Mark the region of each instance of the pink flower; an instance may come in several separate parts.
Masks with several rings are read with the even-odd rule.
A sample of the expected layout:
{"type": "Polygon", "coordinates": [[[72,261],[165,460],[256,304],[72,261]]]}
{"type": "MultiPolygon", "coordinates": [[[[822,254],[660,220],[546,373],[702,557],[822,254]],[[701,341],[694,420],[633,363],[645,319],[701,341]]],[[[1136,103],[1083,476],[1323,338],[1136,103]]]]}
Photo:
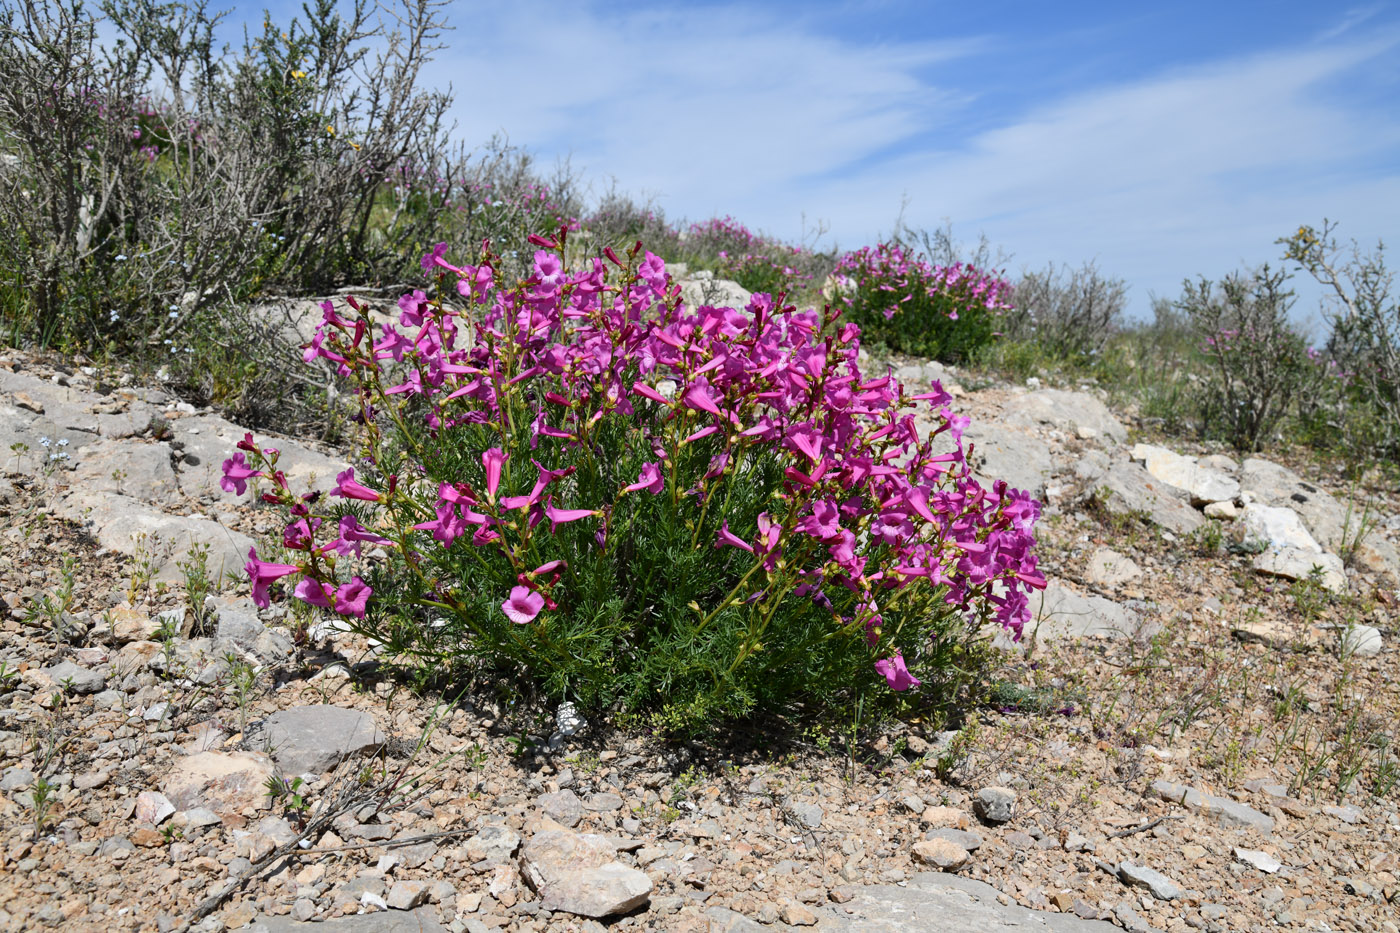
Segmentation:
{"type": "Polygon", "coordinates": [[[722,413],[716,403],[710,386],[703,379],[694,383],[686,389],[682,397],[685,404],[692,409],[701,410],[717,415],[722,413]]]}
{"type": "Polygon", "coordinates": [[[559,509],[554,506],[551,497],[545,510],[545,517],[549,519],[553,525],[571,522],[594,516],[598,513],[594,510],[584,509],[559,509]]]}
{"type": "Polygon", "coordinates": [[[658,494],[662,492],[664,484],[664,479],[658,464],[650,462],[642,466],[637,482],[624,487],[624,492],[632,492],[645,489],[653,494],[658,494]]]}
{"type": "Polygon", "coordinates": [[[920,685],[921,681],[912,675],[907,667],[900,651],[891,657],[875,661],[875,669],[885,677],[890,688],[897,692],[901,692],[911,687],[920,685]]]}
{"type": "Polygon", "coordinates": [[[266,609],[270,604],[269,587],[272,582],[290,574],[300,572],[301,568],[296,565],[264,562],[258,559],[254,548],[250,548],[248,554],[249,560],[245,567],[252,589],[252,597],[256,605],[266,609]]]}
{"type": "Polygon", "coordinates": [[[717,535],[715,546],[717,548],[723,545],[727,545],[740,548],[754,554],[754,548],[750,545],[729,531],[727,521],[725,521],[717,535]]]}
{"type": "Polygon", "coordinates": [[[230,459],[224,460],[222,466],[223,476],[218,483],[224,491],[238,495],[242,495],[246,492],[247,480],[263,474],[247,465],[243,452],[235,452],[230,459]]]}
{"type": "Polygon", "coordinates": [[[331,608],[331,602],[327,594],[327,588],[321,582],[307,578],[305,578],[298,582],[294,590],[294,595],[310,605],[322,608],[331,608]]]}
{"type": "Polygon", "coordinates": [[[336,594],[335,611],[340,614],[354,616],[361,619],[365,616],[367,601],[373,590],[358,576],[354,576],[350,582],[340,586],[336,594]]]}
{"type": "Polygon", "coordinates": [[[508,456],[499,448],[491,448],[481,454],[481,459],[486,471],[488,496],[494,500],[500,482],[502,467],[508,456]]]}
{"type": "Polygon", "coordinates": [[[524,585],[516,585],[511,591],[509,597],[502,604],[502,609],[507,618],[516,624],[526,624],[534,620],[544,606],[544,598],[538,593],[532,591],[524,585]]]}
{"type": "Polygon", "coordinates": [[[392,546],[394,542],[389,539],[373,533],[364,528],[353,515],[344,515],[339,522],[340,539],[336,548],[340,554],[344,555],[353,551],[357,557],[361,555],[362,545],[367,544],[379,546],[387,545],[392,546]]]}
{"type": "Polygon", "coordinates": [[[344,498],[376,502],[381,501],[381,494],[367,487],[354,480],[354,468],[352,467],[337,475],[337,485],[330,495],[344,498]]]}

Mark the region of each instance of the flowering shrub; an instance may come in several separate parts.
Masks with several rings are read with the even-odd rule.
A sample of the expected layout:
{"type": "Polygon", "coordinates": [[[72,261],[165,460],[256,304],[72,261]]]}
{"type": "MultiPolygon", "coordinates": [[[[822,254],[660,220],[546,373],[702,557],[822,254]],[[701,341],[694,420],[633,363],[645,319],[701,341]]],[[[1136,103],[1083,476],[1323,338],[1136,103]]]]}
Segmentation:
{"type": "Polygon", "coordinates": [[[506,288],[488,250],[477,265],[453,266],[440,246],[422,258],[438,289],[403,295],[397,322],[373,330],[358,301],[351,320],[330,302],[305,358],[333,363],[358,389],[360,457],[329,491],[299,493],[277,471],[277,453],[246,438],[224,466],[223,487],[238,494],[260,481],[263,500],[287,510],[279,554],[247,563],[255,600],[266,606],[279,579],[295,598],[339,615],[399,654],[448,671],[475,657],[495,670],[532,677],[553,696],[651,714],[675,730],[800,701],[820,703],[875,686],[899,692],[947,680],[960,655],[990,623],[1018,633],[1029,617],[1028,589],[1044,585],[1033,547],[1039,503],[1000,482],[986,489],[969,476],[961,438],[968,419],[953,414],[939,385],[913,395],[889,376],[864,376],[856,366],[859,328],[757,296],[745,309],[683,306],[661,260],[637,244],[623,260],[612,250],[568,272],[560,241],[537,238],[531,277],[506,288]]]}
{"type": "Polygon", "coordinates": [[[960,262],[947,266],[934,266],[897,242],[884,242],[872,247],[866,247],[842,257],[835,270],[838,306],[845,306],[845,319],[858,325],[868,340],[884,343],[892,351],[945,360],[963,360],[996,337],[1000,315],[1010,307],[1010,286],[998,273],[960,262]]]}

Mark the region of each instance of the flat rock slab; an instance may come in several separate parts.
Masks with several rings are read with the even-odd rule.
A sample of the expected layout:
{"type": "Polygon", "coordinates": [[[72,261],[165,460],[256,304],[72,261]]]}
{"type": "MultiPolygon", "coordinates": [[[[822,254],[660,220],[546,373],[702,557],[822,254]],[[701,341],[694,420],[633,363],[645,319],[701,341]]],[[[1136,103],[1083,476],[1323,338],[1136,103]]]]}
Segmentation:
{"type": "Polygon", "coordinates": [[[263,722],[264,733],[280,770],[286,775],[321,774],[332,769],[342,761],[376,749],[384,744],[385,735],[377,729],[371,716],[364,712],[327,705],[314,705],[289,708],[276,712],[263,722]]]}
{"type": "Polygon", "coordinates": [[[1144,515],[1152,523],[1178,534],[1188,534],[1205,523],[1205,518],[1178,495],[1174,488],[1154,478],[1139,464],[1121,462],[1112,466],[1097,483],[1096,490],[1104,491],[1103,506],[1113,515],[1144,515]]]}
{"type": "Polygon", "coordinates": [[[160,789],[178,811],[205,808],[225,818],[240,818],[241,811],[248,808],[262,808],[267,802],[267,781],[276,773],[272,763],[265,755],[254,753],[223,753],[210,751],[198,753],[178,759],[161,784],[160,789]]]}
{"type": "Polygon", "coordinates": [[[527,884],[539,894],[543,909],[596,918],[626,913],[648,903],[654,885],[645,873],[616,861],[616,848],[612,841],[602,835],[577,833],[561,828],[538,831],[525,843],[520,855],[520,871],[527,884]]]}
{"type": "Polygon", "coordinates": [[[1045,389],[1027,393],[1012,400],[1005,406],[1005,420],[1009,423],[1029,426],[1044,424],[1062,429],[1082,438],[1101,437],[1118,444],[1127,440],[1127,431],[1102,401],[1086,393],[1053,389],[1045,389]]]}
{"type": "Polygon", "coordinates": [[[1050,449],[1045,440],[1027,431],[994,422],[974,421],[964,434],[964,440],[974,445],[971,464],[979,481],[988,489],[995,479],[1004,479],[1011,488],[1022,490],[1038,497],[1043,494],[1044,487],[1053,470],[1050,449]]]}
{"type": "Polygon", "coordinates": [[[428,906],[412,910],[397,910],[379,911],[313,922],[296,920],[289,916],[264,916],[256,918],[246,929],[250,933],[300,933],[314,931],[321,933],[440,933],[445,929],[435,920],[436,911],[428,906]]]}
{"type": "Polygon", "coordinates": [[[1129,558],[1111,549],[1100,547],[1091,556],[1085,578],[1091,583],[1099,586],[1116,587],[1132,581],[1142,575],[1142,569],[1129,558]]]}
{"type": "Polygon", "coordinates": [[[168,444],[161,442],[149,443],[134,439],[118,440],[101,438],[73,452],[74,464],[71,485],[88,493],[103,493],[129,496],[145,503],[163,505],[179,501],[180,491],[172,464],[172,450],[168,444]]]}
{"type": "Polygon", "coordinates": [[[1256,556],[1252,566],[1257,573],[1292,580],[1308,579],[1314,572],[1319,572],[1319,583],[1330,592],[1340,593],[1346,590],[1346,577],[1343,561],[1335,555],[1291,547],[1271,548],[1256,556]]]}
{"type": "Polygon", "coordinates": [[[1273,818],[1248,806],[1229,799],[1202,793],[1185,785],[1159,780],[1151,785],[1150,793],[1161,799],[1177,803],[1196,811],[1225,828],[1252,828],[1264,833],[1272,832],[1275,824],[1273,818]]]}
{"type": "MultiPolygon", "coordinates": [[[[176,440],[182,443],[184,456],[179,473],[179,485],[187,494],[227,496],[218,485],[222,475],[222,462],[234,454],[236,445],[248,431],[244,428],[212,415],[181,418],[171,423],[176,440]]],[[[254,432],[255,441],[263,448],[279,449],[278,469],[284,473],[296,492],[303,492],[313,484],[326,488],[333,485],[335,476],[348,467],[344,461],[323,454],[293,440],[254,432]]]]}
{"type": "Polygon", "coordinates": [[[1037,638],[1053,640],[1084,637],[1107,638],[1118,638],[1152,634],[1156,626],[1145,622],[1138,613],[1102,596],[1079,594],[1058,580],[1052,580],[1043,591],[1030,597],[1031,608],[1035,621],[1027,626],[1027,635],[1033,627],[1037,638]]]}
{"type": "Polygon", "coordinates": [[[1195,458],[1178,454],[1168,449],[1151,445],[1137,444],[1132,448],[1132,458],[1143,463],[1147,471],[1155,478],[1186,493],[1194,504],[1199,505],[1233,500],[1239,496],[1241,489],[1239,482],[1232,477],[1197,462],[1195,458]]]}
{"type": "Polygon", "coordinates": [[[156,580],[170,581],[182,578],[177,564],[186,559],[192,548],[202,545],[208,546],[207,565],[211,578],[222,577],[236,579],[246,576],[244,569],[253,541],[248,536],[203,517],[171,515],[129,496],[95,492],[74,488],[58,503],[55,513],[60,517],[89,527],[101,546],[135,557],[146,556],[156,562],[156,580]]]}
{"type": "Polygon", "coordinates": [[[881,885],[856,888],[854,898],[839,907],[819,910],[819,930],[858,933],[925,933],[929,931],[975,931],[979,933],[1027,933],[1031,931],[1050,931],[1054,933],[1110,933],[1119,929],[1107,922],[1084,920],[1069,914],[1035,911],[1015,905],[1002,905],[997,900],[998,890],[987,884],[957,875],[927,872],[914,875],[905,886],[881,885]]]}

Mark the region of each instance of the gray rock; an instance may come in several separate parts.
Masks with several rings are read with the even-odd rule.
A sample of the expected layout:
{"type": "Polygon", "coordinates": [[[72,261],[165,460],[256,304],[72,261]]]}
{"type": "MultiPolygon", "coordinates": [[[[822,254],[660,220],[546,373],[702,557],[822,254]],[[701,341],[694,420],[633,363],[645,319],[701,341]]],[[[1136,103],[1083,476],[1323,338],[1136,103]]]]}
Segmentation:
{"type": "Polygon", "coordinates": [[[6,770],[3,779],[0,779],[0,791],[7,791],[24,790],[33,784],[37,778],[34,772],[20,767],[12,767],[6,770]]]}
{"type": "Polygon", "coordinates": [[[157,581],[175,581],[183,576],[177,564],[186,559],[194,546],[208,546],[207,565],[211,577],[240,578],[246,576],[243,569],[254,542],[249,537],[205,518],[167,514],[130,496],[97,493],[74,487],[56,506],[55,515],[89,528],[101,546],[134,557],[148,557],[157,564],[157,581]]]}
{"type": "Polygon", "coordinates": [[[1143,515],[1154,524],[1178,534],[1189,534],[1205,522],[1204,517],[1173,492],[1172,488],[1152,477],[1141,465],[1121,462],[1112,466],[1092,491],[1096,495],[1102,495],[1101,504],[1111,515],[1122,516],[1143,515]]]}
{"type": "Polygon", "coordinates": [[[1100,547],[1091,555],[1085,579],[1092,584],[1108,587],[1115,587],[1130,582],[1143,574],[1141,568],[1129,558],[1109,548],[1100,547]]]}
{"type": "Polygon", "coordinates": [[[1026,635],[1034,631],[1038,640],[1054,640],[1086,637],[1107,638],[1135,637],[1139,635],[1149,635],[1156,630],[1156,626],[1144,622],[1137,612],[1103,596],[1079,594],[1058,580],[1051,580],[1045,589],[1029,596],[1034,621],[1027,626],[1026,635]]]}
{"type": "Polygon", "coordinates": [[[436,920],[436,911],[429,907],[422,907],[411,911],[379,911],[336,918],[314,923],[301,921],[292,916],[260,916],[244,929],[251,933],[444,933],[445,929],[436,920]]]}
{"type": "Polygon", "coordinates": [[[79,485],[87,492],[125,495],[149,504],[168,505],[180,500],[180,491],[172,464],[172,450],[167,443],[147,443],[136,440],[117,440],[102,438],[81,448],[73,455],[75,463],[72,480],[75,486],[79,485]]]}
{"type": "Polygon", "coordinates": [[[1006,405],[1004,417],[1008,423],[1032,426],[1041,424],[1050,425],[1081,437],[1100,436],[1118,444],[1127,440],[1127,431],[1102,401],[1086,393],[1053,389],[1045,389],[1031,392],[1013,399],[1006,405]]]}
{"type": "Polygon", "coordinates": [[[1274,819],[1246,805],[1221,797],[1205,794],[1187,786],[1158,779],[1152,784],[1150,790],[1153,795],[1162,799],[1178,803],[1205,816],[1224,828],[1252,828],[1264,833],[1273,832],[1274,819]]]}
{"type": "Polygon", "coordinates": [[[135,816],[138,821],[157,826],[176,813],[176,808],[165,795],[158,792],[147,791],[138,795],[136,805],[135,816]]]}
{"type": "Polygon", "coordinates": [[[967,863],[969,856],[968,851],[958,844],[940,837],[930,839],[926,838],[915,843],[911,851],[916,861],[946,871],[956,871],[967,863]]]}
{"type": "Polygon", "coordinates": [[[1322,553],[1323,549],[1308,531],[1299,515],[1290,508],[1283,506],[1272,506],[1252,502],[1246,505],[1238,520],[1231,530],[1236,541],[1248,548],[1292,548],[1315,553],[1322,553]]]}
{"type": "Polygon", "coordinates": [[[1025,491],[1039,498],[1053,470],[1053,465],[1049,448],[1045,440],[1028,431],[988,421],[974,421],[964,434],[964,440],[974,445],[970,462],[976,478],[988,487],[997,479],[1005,480],[1010,487],[1025,491]]]}
{"type": "Polygon", "coordinates": [[[1357,624],[1347,628],[1342,634],[1342,652],[1344,656],[1357,657],[1373,657],[1379,654],[1383,646],[1383,639],[1379,630],[1371,625],[1357,624]]]}
{"type": "MultiPolygon", "coordinates": [[[[247,430],[215,416],[199,416],[180,419],[172,423],[175,439],[183,445],[183,457],[178,475],[179,486],[186,494],[233,498],[219,487],[223,460],[230,458],[247,430]]],[[[301,492],[314,486],[330,488],[336,475],[348,467],[344,461],[318,452],[299,442],[284,437],[273,437],[259,432],[254,436],[259,446],[279,449],[278,469],[284,473],[294,490],[301,492]]]]}
{"type": "Polygon", "coordinates": [[[949,827],[939,827],[928,830],[924,835],[924,839],[942,839],[955,843],[971,853],[982,847],[983,839],[976,833],[949,827]]]}
{"type": "Polygon", "coordinates": [[[489,822],[465,843],[464,850],[469,861],[487,868],[507,862],[520,846],[521,839],[518,834],[503,824],[489,822]]]}
{"type": "Polygon", "coordinates": [[[1158,480],[1183,492],[1194,505],[1202,506],[1212,503],[1234,500],[1241,492],[1240,484],[1230,476],[1198,463],[1194,458],[1181,455],[1165,448],[1142,444],[1138,444],[1133,447],[1131,454],[1134,461],[1142,461],[1148,473],[1158,480]]]}
{"type": "Polygon", "coordinates": [[[69,661],[64,661],[43,671],[56,686],[64,686],[74,694],[85,695],[98,693],[105,688],[106,680],[103,675],[79,666],[69,661]]]}
{"type": "MultiPolygon", "coordinates": [[[[1313,538],[1324,548],[1334,550],[1340,548],[1347,533],[1348,518],[1347,507],[1325,491],[1305,481],[1288,469],[1261,458],[1250,458],[1245,460],[1240,469],[1240,479],[1242,490],[1264,505],[1289,508],[1298,514],[1313,538]]],[[[1358,529],[1361,515],[1359,507],[1350,518],[1350,534],[1354,537],[1358,529]]]]}
{"type": "Polygon", "coordinates": [[[1254,558],[1253,567],[1257,573],[1292,580],[1308,579],[1316,572],[1320,572],[1319,582],[1328,591],[1340,593],[1346,590],[1346,577],[1342,560],[1335,555],[1310,551],[1292,547],[1268,549],[1254,558]]]}
{"type": "Polygon", "coordinates": [[[573,791],[567,789],[542,795],[536,800],[536,804],[546,816],[569,828],[573,828],[582,820],[583,808],[581,801],[573,791]]]}
{"type": "Polygon", "coordinates": [[[288,775],[320,774],[333,768],[342,761],[377,749],[384,744],[385,736],[376,727],[372,718],[364,712],[327,705],[291,707],[277,712],[264,721],[264,731],[272,750],[272,755],[281,770],[288,775]]]}
{"type": "Polygon", "coordinates": [[[973,799],[973,808],[978,818],[989,824],[1000,824],[1010,821],[1014,816],[1017,797],[1016,792],[1010,788],[993,786],[980,789],[973,799]]]}
{"type": "Polygon", "coordinates": [[[836,933],[917,933],[934,930],[971,931],[978,933],[1024,933],[1028,930],[1039,930],[1051,933],[1116,933],[1117,927],[1101,921],[1081,919],[1073,915],[1036,911],[1014,905],[1002,905],[997,899],[999,892],[990,885],[958,875],[940,872],[921,872],[908,879],[905,886],[876,885],[853,888],[854,896],[838,910],[824,909],[819,911],[819,929],[836,933]]]}
{"type": "Polygon", "coordinates": [[[803,826],[809,829],[815,829],[821,826],[824,814],[822,808],[815,804],[798,801],[788,801],[788,808],[803,826]]]}
{"type": "Polygon", "coordinates": [[[266,628],[258,617],[258,608],[248,596],[207,596],[204,605],[207,615],[215,620],[215,637],[219,639],[229,639],[246,651],[252,651],[266,628]]]}
{"type": "Polygon", "coordinates": [[[548,830],[534,834],[522,847],[520,862],[521,875],[529,886],[540,895],[542,909],[553,911],[563,911],[581,916],[597,918],[628,912],[648,903],[653,884],[645,873],[617,862],[613,843],[605,837],[593,834],[581,834],[566,830],[548,830]]]}
{"type": "Polygon", "coordinates": [[[717,278],[707,271],[697,271],[681,284],[683,304],[691,308],[706,306],[742,309],[752,300],[752,294],[735,282],[717,278]]]}
{"type": "Polygon", "coordinates": [[[1176,900],[1184,895],[1184,891],[1164,875],[1153,869],[1124,861],[1117,866],[1117,872],[1121,880],[1128,885],[1145,889],[1158,899],[1167,901],[1176,900]]]}

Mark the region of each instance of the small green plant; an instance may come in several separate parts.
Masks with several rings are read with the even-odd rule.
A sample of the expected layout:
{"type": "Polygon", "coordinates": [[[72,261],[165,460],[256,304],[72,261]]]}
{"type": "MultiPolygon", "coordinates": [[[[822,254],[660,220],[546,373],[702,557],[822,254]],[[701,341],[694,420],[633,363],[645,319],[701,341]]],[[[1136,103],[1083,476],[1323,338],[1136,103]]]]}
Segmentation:
{"type": "Polygon", "coordinates": [[[4,660],[0,660],[0,691],[8,692],[12,689],[19,678],[19,672],[16,668],[10,667],[8,662],[4,660]]]}
{"type": "Polygon", "coordinates": [[[1311,625],[1317,622],[1332,601],[1331,593],[1322,584],[1323,570],[1315,566],[1308,576],[1300,578],[1291,584],[1288,591],[1293,601],[1295,608],[1305,624],[1311,625]]]}
{"type": "Polygon", "coordinates": [[[224,658],[227,669],[226,675],[229,686],[233,691],[238,708],[239,722],[239,732],[247,733],[249,702],[256,689],[258,674],[257,669],[245,659],[230,651],[224,658]]]}
{"type": "Polygon", "coordinates": [[[1209,520],[1190,534],[1198,553],[1204,556],[1216,556],[1224,552],[1224,534],[1221,522],[1209,520]]]}
{"type": "Polygon", "coordinates": [[[154,553],[148,545],[149,538],[145,532],[138,532],[133,537],[134,551],[130,560],[127,602],[136,605],[138,596],[148,591],[158,569],[154,553]]]}
{"type": "Polygon", "coordinates": [[[207,629],[209,620],[206,598],[219,589],[219,582],[210,578],[208,567],[209,545],[200,544],[191,548],[185,559],[177,562],[177,567],[182,573],[187,604],[191,615],[190,631],[202,635],[207,629]]]}
{"type": "Polygon", "coordinates": [[[31,604],[26,613],[26,622],[31,625],[45,627],[56,642],[66,642],[74,632],[70,630],[69,615],[73,604],[77,558],[68,554],[63,560],[57,585],[52,592],[43,595],[31,604]]]}
{"type": "Polygon", "coordinates": [[[30,790],[33,838],[36,842],[43,834],[54,802],[57,786],[41,776],[36,779],[30,790]]]}
{"type": "Polygon", "coordinates": [[[303,789],[304,781],[300,776],[289,780],[273,775],[268,778],[265,784],[268,796],[275,805],[279,805],[288,813],[292,815],[300,822],[310,810],[310,804],[303,789]]]}

